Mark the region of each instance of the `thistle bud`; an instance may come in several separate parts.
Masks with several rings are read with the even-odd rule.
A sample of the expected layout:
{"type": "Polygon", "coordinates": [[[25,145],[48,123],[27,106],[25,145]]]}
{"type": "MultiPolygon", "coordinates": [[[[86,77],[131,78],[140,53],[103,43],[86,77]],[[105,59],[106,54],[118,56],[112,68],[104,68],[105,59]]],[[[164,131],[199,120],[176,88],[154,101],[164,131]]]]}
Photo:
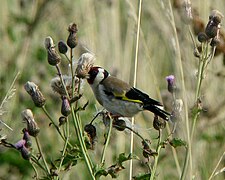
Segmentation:
{"type": "Polygon", "coordinates": [[[223,17],[222,13],[218,12],[220,11],[214,10],[213,10],[210,15],[209,18],[209,20],[206,27],[205,31],[206,35],[210,38],[214,38],[216,35],[217,37],[218,31],[220,28],[220,24],[223,17]]]}
{"type": "Polygon", "coordinates": [[[170,118],[172,122],[177,122],[180,118],[181,120],[181,114],[183,107],[183,103],[182,99],[176,99],[176,100],[173,105],[173,109],[171,114],[171,118],[170,118]]]}
{"type": "Polygon", "coordinates": [[[63,42],[65,41],[62,41],[62,40],[58,42],[58,49],[60,53],[65,54],[67,53],[68,49],[67,45],[63,42]]]}
{"type": "Polygon", "coordinates": [[[23,136],[23,140],[25,140],[25,144],[24,145],[28,148],[32,146],[32,141],[27,129],[24,128],[23,131],[24,135],[23,136]]]}
{"type": "Polygon", "coordinates": [[[84,130],[87,134],[88,138],[88,143],[87,141],[88,145],[90,145],[90,149],[94,149],[94,146],[96,138],[96,130],[95,126],[94,126],[91,124],[87,124],[86,126],[85,124],[84,130]]]}
{"type": "Polygon", "coordinates": [[[95,126],[91,124],[86,124],[88,125],[85,125],[84,129],[85,133],[86,131],[87,133],[92,139],[96,137],[96,130],[95,126]]]}
{"type": "Polygon", "coordinates": [[[224,17],[222,13],[217,10],[212,10],[210,16],[209,15],[209,20],[213,21],[217,26],[220,22],[221,23],[223,17],[224,17]]]}
{"type": "Polygon", "coordinates": [[[28,81],[24,86],[25,89],[30,96],[31,96],[34,103],[37,107],[41,107],[44,106],[45,102],[45,99],[43,95],[36,84],[32,82],[28,81]]]}
{"type": "MultiPolygon", "coordinates": [[[[63,75],[62,78],[66,87],[66,89],[71,99],[73,93],[75,94],[73,95],[77,95],[80,81],[79,78],[78,79],[75,75],[74,82],[74,92],[71,91],[73,90],[72,86],[72,82],[73,78],[71,76],[63,75]]],[[[67,95],[62,83],[59,77],[58,76],[54,78],[51,81],[51,86],[52,90],[62,96],[66,96],[67,95]]]]}
{"type": "Polygon", "coordinates": [[[78,60],[77,68],[76,69],[76,76],[79,78],[88,78],[89,74],[87,73],[90,71],[91,67],[93,67],[95,59],[95,56],[93,54],[89,53],[85,53],[83,54],[82,54],[78,60]]]}
{"type": "Polygon", "coordinates": [[[59,126],[63,125],[67,122],[67,118],[63,116],[62,115],[59,119],[59,126]]]}
{"type": "Polygon", "coordinates": [[[123,120],[118,119],[118,120],[113,121],[113,126],[119,131],[124,131],[126,127],[126,122],[123,120]]]}
{"type": "Polygon", "coordinates": [[[62,102],[61,111],[62,115],[67,116],[71,113],[71,109],[69,101],[65,96],[62,96],[62,102]]]}
{"type": "Polygon", "coordinates": [[[71,49],[76,47],[78,43],[77,40],[77,30],[78,32],[77,25],[75,23],[71,23],[68,28],[69,34],[68,38],[67,39],[67,44],[71,49]]]}
{"type": "Polygon", "coordinates": [[[207,41],[208,39],[207,35],[203,32],[200,32],[198,35],[198,41],[202,43],[207,41]]]}
{"type": "Polygon", "coordinates": [[[164,129],[166,126],[166,121],[160,118],[157,118],[159,117],[155,115],[153,122],[153,127],[157,130],[164,129]]]}
{"type": "Polygon", "coordinates": [[[168,83],[168,90],[170,93],[174,93],[176,89],[175,80],[175,79],[174,75],[170,75],[166,77],[166,79],[168,83]]]}
{"type": "Polygon", "coordinates": [[[22,156],[25,160],[29,160],[30,159],[32,155],[29,149],[24,146],[20,149],[20,151],[22,156]]]}
{"type": "Polygon", "coordinates": [[[214,38],[217,34],[218,28],[213,22],[214,21],[209,21],[206,27],[205,31],[206,35],[210,38],[214,38]]]}
{"type": "Polygon", "coordinates": [[[55,46],[51,37],[49,35],[45,40],[45,47],[47,51],[48,57],[48,63],[53,66],[54,66],[60,63],[61,59],[60,55],[58,53],[55,48],[55,46]]]}
{"type": "Polygon", "coordinates": [[[40,129],[34,119],[32,111],[29,109],[25,109],[27,110],[22,111],[21,115],[24,122],[25,121],[27,124],[27,130],[29,134],[30,135],[34,137],[36,137],[40,131],[40,129]]]}
{"type": "Polygon", "coordinates": [[[210,44],[213,48],[213,46],[218,46],[218,45],[220,42],[219,38],[215,37],[214,37],[211,42],[210,44]]]}
{"type": "Polygon", "coordinates": [[[20,140],[16,143],[13,145],[17,150],[19,150],[25,145],[26,141],[23,139],[20,140]]]}

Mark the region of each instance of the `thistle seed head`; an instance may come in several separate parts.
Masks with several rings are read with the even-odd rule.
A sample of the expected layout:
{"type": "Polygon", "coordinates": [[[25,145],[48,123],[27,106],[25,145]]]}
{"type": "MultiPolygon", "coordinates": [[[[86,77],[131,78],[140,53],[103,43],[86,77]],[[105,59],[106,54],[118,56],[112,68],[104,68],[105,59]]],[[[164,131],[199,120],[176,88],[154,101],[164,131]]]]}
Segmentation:
{"type": "Polygon", "coordinates": [[[75,72],[77,77],[80,78],[88,78],[89,76],[88,72],[90,71],[91,67],[93,67],[95,59],[96,59],[94,55],[90,53],[85,53],[83,54],[82,54],[78,60],[77,69],[76,67],[76,72],[75,72]]]}
{"type": "Polygon", "coordinates": [[[36,84],[32,82],[28,81],[24,86],[24,87],[27,92],[31,97],[35,105],[35,106],[40,107],[44,106],[46,100],[45,99],[43,95],[36,84]]]}
{"type": "Polygon", "coordinates": [[[27,126],[27,131],[29,134],[30,135],[34,137],[36,137],[40,131],[40,129],[34,119],[32,111],[29,109],[25,109],[27,110],[22,111],[21,115],[24,122],[26,122],[27,126]]]}

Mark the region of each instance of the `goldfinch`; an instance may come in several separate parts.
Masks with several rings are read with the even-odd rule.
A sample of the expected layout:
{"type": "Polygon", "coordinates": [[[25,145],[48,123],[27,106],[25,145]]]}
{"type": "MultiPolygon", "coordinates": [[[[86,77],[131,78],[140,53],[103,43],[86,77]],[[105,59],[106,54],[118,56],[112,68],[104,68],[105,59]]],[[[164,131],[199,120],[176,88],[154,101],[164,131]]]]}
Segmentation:
{"type": "Polygon", "coordinates": [[[97,100],[103,107],[113,115],[117,116],[128,117],[132,117],[141,111],[146,110],[150,111],[163,119],[168,121],[169,119],[170,113],[166,112],[167,111],[162,110],[162,104],[156,100],[152,99],[146,94],[139,90],[131,86],[125,82],[115,77],[110,75],[106,70],[101,67],[93,66],[89,72],[89,76],[87,80],[90,85],[97,100]]]}

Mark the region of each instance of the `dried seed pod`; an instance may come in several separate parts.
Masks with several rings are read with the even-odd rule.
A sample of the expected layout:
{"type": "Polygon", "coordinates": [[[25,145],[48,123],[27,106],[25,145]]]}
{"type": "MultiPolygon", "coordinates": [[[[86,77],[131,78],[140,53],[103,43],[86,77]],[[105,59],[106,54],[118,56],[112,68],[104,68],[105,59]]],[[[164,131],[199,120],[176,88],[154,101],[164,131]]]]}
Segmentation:
{"type": "Polygon", "coordinates": [[[62,40],[58,42],[58,49],[60,53],[65,54],[67,53],[68,49],[67,45],[63,42],[65,41],[62,41],[62,40]]]}
{"type": "Polygon", "coordinates": [[[153,123],[153,127],[157,130],[164,129],[166,127],[166,123],[163,119],[159,118],[157,118],[159,117],[155,115],[154,118],[153,123]]]}
{"type": "Polygon", "coordinates": [[[183,107],[183,103],[182,99],[176,99],[176,100],[173,104],[173,109],[171,114],[171,118],[170,118],[172,122],[175,122],[180,120],[181,118],[181,114],[183,107]]]}
{"type": "Polygon", "coordinates": [[[78,32],[77,25],[75,23],[71,23],[68,28],[69,34],[68,38],[67,39],[67,44],[71,49],[76,47],[78,43],[77,36],[77,30],[78,32]]]}
{"type": "Polygon", "coordinates": [[[88,78],[89,74],[87,73],[90,71],[91,67],[93,67],[95,59],[95,56],[93,54],[89,53],[85,53],[81,55],[78,61],[77,67],[76,70],[76,76],[79,78],[88,78]]]}
{"type": "Polygon", "coordinates": [[[215,37],[211,40],[211,41],[210,45],[213,46],[218,46],[218,45],[220,42],[219,38],[215,37]]]}
{"type": "Polygon", "coordinates": [[[67,118],[63,116],[62,115],[59,119],[59,126],[63,125],[67,122],[67,118]]]}
{"type": "Polygon", "coordinates": [[[223,17],[224,17],[222,13],[217,10],[212,10],[210,16],[209,15],[209,20],[212,21],[217,25],[220,23],[221,23],[223,17]]]}
{"type": "Polygon", "coordinates": [[[88,125],[85,125],[84,129],[85,133],[86,131],[87,133],[92,139],[96,137],[96,130],[95,126],[91,124],[86,124],[88,125]]]}
{"type": "Polygon", "coordinates": [[[46,49],[50,49],[50,48],[54,47],[54,43],[52,38],[49,36],[45,38],[45,47],[46,49]]]}
{"type": "MultiPolygon", "coordinates": [[[[58,76],[54,78],[51,81],[51,87],[53,91],[58,93],[61,96],[66,96],[66,92],[65,91],[62,83],[59,77],[58,76]]],[[[71,76],[63,75],[62,77],[67,90],[70,97],[71,99],[72,95],[72,78],[71,76]]],[[[75,77],[74,80],[74,95],[77,95],[79,84],[80,81],[79,78],[75,77]]]]}
{"type": "Polygon", "coordinates": [[[69,101],[66,97],[67,96],[62,96],[62,102],[61,111],[62,115],[66,116],[66,117],[71,113],[71,109],[69,101]]]}
{"type": "Polygon", "coordinates": [[[22,111],[21,115],[24,122],[25,121],[27,124],[27,130],[29,134],[30,135],[34,137],[36,137],[40,131],[40,129],[34,119],[32,111],[29,109],[25,109],[27,110],[22,111]]]}
{"type": "Polygon", "coordinates": [[[213,38],[217,35],[218,29],[217,25],[216,24],[215,25],[213,21],[209,21],[206,27],[205,31],[206,35],[210,38],[213,38]]]}
{"type": "Polygon", "coordinates": [[[88,140],[89,138],[88,143],[90,145],[90,149],[94,149],[94,147],[96,139],[96,130],[95,126],[94,126],[91,124],[87,124],[86,126],[85,124],[84,130],[87,134],[88,136],[88,140]]]}
{"type": "Polygon", "coordinates": [[[119,131],[124,131],[126,127],[126,122],[123,120],[117,119],[119,120],[114,120],[113,122],[113,126],[119,131]]]}
{"type": "Polygon", "coordinates": [[[203,32],[200,32],[198,35],[198,41],[202,43],[207,41],[208,40],[208,36],[203,32]]]}
{"type": "Polygon", "coordinates": [[[30,96],[31,96],[34,103],[37,107],[40,107],[44,106],[46,100],[45,99],[43,95],[36,84],[32,82],[28,81],[24,86],[25,89],[30,96]]]}
{"type": "Polygon", "coordinates": [[[47,51],[48,59],[48,63],[53,66],[54,66],[60,63],[61,59],[60,55],[58,53],[55,48],[55,46],[51,37],[49,35],[45,40],[45,47],[47,51]]]}

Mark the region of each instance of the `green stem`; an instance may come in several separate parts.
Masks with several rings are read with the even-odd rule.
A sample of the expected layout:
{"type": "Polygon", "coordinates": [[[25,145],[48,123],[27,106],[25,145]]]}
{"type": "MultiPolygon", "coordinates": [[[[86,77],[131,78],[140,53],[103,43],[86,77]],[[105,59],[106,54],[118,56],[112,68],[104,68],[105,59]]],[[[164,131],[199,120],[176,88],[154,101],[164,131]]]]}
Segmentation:
{"type": "MultiPolygon", "coordinates": [[[[58,168],[58,172],[62,171],[61,170],[62,164],[65,157],[65,155],[69,141],[69,129],[70,131],[69,127],[69,123],[67,120],[66,127],[66,134],[65,132],[66,136],[66,140],[63,148],[63,152],[62,152],[60,164],[58,168]]],[[[56,178],[59,179],[59,177],[56,178]]]]}
{"type": "Polygon", "coordinates": [[[92,161],[90,159],[89,155],[88,155],[86,146],[83,138],[82,131],[80,128],[78,121],[77,116],[74,112],[74,108],[73,105],[71,105],[72,117],[75,130],[76,133],[78,138],[79,143],[81,148],[82,154],[90,175],[93,180],[95,179],[94,174],[92,168],[93,168],[92,161]]]}
{"type": "Polygon", "coordinates": [[[190,152],[188,148],[186,148],[186,152],[184,164],[182,171],[182,173],[180,179],[181,180],[185,180],[186,173],[188,165],[189,158],[190,154],[190,152]]]}
{"type": "Polygon", "coordinates": [[[34,156],[32,154],[31,161],[33,162],[39,166],[42,170],[46,172],[45,166],[44,168],[43,165],[39,163],[38,159],[34,156]]]}
{"type": "Polygon", "coordinates": [[[46,109],[45,106],[42,106],[42,109],[51,122],[53,126],[54,126],[61,137],[65,142],[65,138],[62,134],[58,126],[57,126],[52,118],[46,109]]]}
{"type": "Polygon", "coordinates": [[[39,142],[38,137],[35,137],[36,143],[40,154],[44,163],[45,169],[46,170],[48,175],[51,176],[51,174],[48,166],[43,153],[39,142]]]}
{"type": "Polygon", "coordinates": [[[106,150],[108,146],[111,134],[112,126],[112,120],[110,116],[109,120],[110,118],[109,130],[108,128],[107,138],[104,146],[103,151],[101,158],[101,165],[104,165],[105,159],[106,150]]]}
{"type": "Polygon", "coordinates": [[[59,78],[60,76],[60,81],[61,81],[65,92],[68,100],[70,99],[70,97],[68,93],[67,89],[64,82],[61,71],[57,63],[56,67],[58,74],[59,78]]]}
{"type": "Polygon", "coordinates": [[[73,62],[72,60],[73,56],[73,50],[71,47],[70,52],[70,66],[71,70],[72,82],[72,93],[71,98],[75,97],[74,96],[74,77],[75,79],[74,75],[73,62]]]}
{"type": "Polygon", "coordinates": [[[37,170],[32,162],[30,162],[33,169],[34,170],[36,179],[39,179],[38,175],[38,171],[37,170]]]}
{"type": "Polygon", "coordinates": [[[162,148],[160,144],[161,140],[161,136],[159,136],[158,141],[158,143],[156,151],[157,155],[155,156],[154,163],[151,173],[151,177],[150,180],[154,180],[155,178],[156,171],[158,163],[159,155],[161,148],[162,148]]]}
{"type": "MultiPolygon", "coordinates": [[[[198,70],[197,83],[196,91],[195,96],[195,101],[197,106],[198,106],[198,102],[200,98],[200,94],[203,78],[204,80],[204,72],[208,63],[207,58],[208,60],[208,43],[206,44],[202,44],[202,51],[204,52],[201,56],[199,60],[198,70]]],[[[191,142],[193,139],[194,133],[196,125],[196,123],[199,117],[200,113],[200,111],[197,111],[194,115],[192,127],[191,132],[191,142]]],[[[211,61],[211,58],[210,59],[211,61]]]]}

